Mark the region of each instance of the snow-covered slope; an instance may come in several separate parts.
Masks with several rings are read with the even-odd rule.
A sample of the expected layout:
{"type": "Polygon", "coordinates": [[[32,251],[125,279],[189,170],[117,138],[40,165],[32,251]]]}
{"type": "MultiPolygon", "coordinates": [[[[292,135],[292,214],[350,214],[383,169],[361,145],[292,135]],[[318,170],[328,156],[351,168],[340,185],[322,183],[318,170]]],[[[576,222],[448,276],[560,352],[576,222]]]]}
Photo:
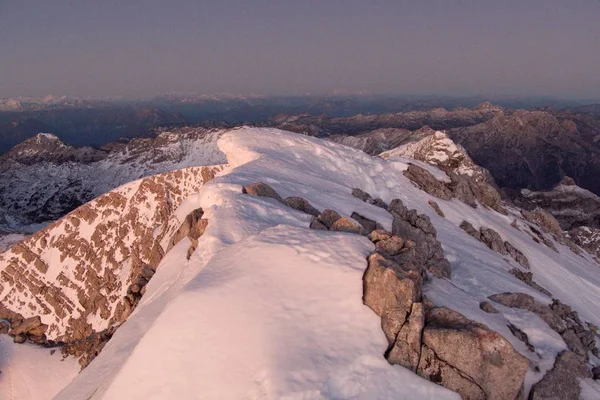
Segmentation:
{"type": "MultiPolygon", "coordinates": [[[[172,218],[179,223],[201,207],[208,224],[196,243],[185,237],[163,256],[137,307],[100,353],[56,398],[61,399],[179,398],[262,399],[280,398],[297,399],[459,399],[458,395],[384,359],[388,343],[378,316],[363,304],[363,275],[374,244],[367,238],[357,234],[309,229],[312,217],[271,198],[244,195],[241,187],[258,182],[270,184],[282,197],[301,196],[319,210],[332,209],[347,217],[356,212],[391,231],[394,217],[388,211],[352,196],[352,188],[359,188],[388,203],[396,199],[430,219],[453,270],[451,279],[430,276],[423,289],[430,302],[455,310],[503,336],[530,364],[524,382],[524,394],[554,366],[556,356],[572,346],[533,311],[494,303],[499,313],[486,313],[479,305],[493,295],[505,292],[524,293],[544,306],[553,300],[546,294],[508,272],[525,269],[509,256],[494,251],[458,227],[465,220],[477,228],[490,228],[521,251],[528,260],[534,281],[577,311],[583,323],[600,324],[600,269],[585,251],[578,255],[549,236],[545,238],[557,251],[542,243],[517,209],[506,205],[506,215],[484,207],[474,208],[455,199],[442,201],[419,190],[403,173],[409,166],[401,159],[384,160],[338,144],[272,129],[244,128],[224,133],[217,142],[231,168],[174,203],[172,218]],[[444,218],[429,203],[436,201],[444,218]]],[[[589,379],[584,382],[586,394],[596,395],[597,385],[589,379]]],[[[590,365],[599,362],[594,356],[588,356],[590,365]]],[[[169,233],[178,224],[169,222],[169,233]]]]}
{"type": "Polygon", "coordinates": [[[144,267],[155,269],[165,250],[159,245],[165,236],[171,237],[172,223],[180,225],[181,221],[171,221],[172,213],[188,196],[196,192],[207,181],[223,170],[224,166],[193,167],[157,175],[132,182],[102,195],[0,254],[0,303],[25,318],[40,315],[43,323],[48,325],[45,335],[52,340],[79,339],[124,321],[131,311],[132,305],[126,297],[129,288],[137,279],[144,267]]]}
{"type": "Polygon", "coordinates": [[[0,158],[0,228],[33,233],[38,228],[34,223],[57,219],[78,206],[114,188],[142,177],[178,169],[195,166],[224,164],[224,155],[216,148],[216,142],[222,131],[197,128],[180,128],[170,132],[163,132],[155,138],[138,138],[126,143],[114,143],[100,150],[87,147],[77,148],[65,145],[53,135],[40,134],[19,145],[0,158]]]}

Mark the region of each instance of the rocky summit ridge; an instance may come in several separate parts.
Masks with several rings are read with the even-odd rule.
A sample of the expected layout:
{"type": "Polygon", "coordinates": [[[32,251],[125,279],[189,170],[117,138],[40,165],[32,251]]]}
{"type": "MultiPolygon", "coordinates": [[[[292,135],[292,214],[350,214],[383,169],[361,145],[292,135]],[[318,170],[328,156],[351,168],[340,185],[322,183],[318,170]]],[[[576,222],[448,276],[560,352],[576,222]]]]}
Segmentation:
{"type": "MultiPolygon", "coordinates": [[[[434,132],[386,157],[375,157],[336,143],[273,129],[243,128],[219,133],[213,144],[228,164],[190,167],[147,177],[109,191],[0,254],[0,327],[14,341],[61,349],[68,360],[76,356],[86,368],[78,375],[66,377],[57,399],[151,397],[159,393],[180,398],[211,397],[418,398],[468,399],[575,398],[598,390],[598,305],[600,301],[600,267],[587,247],[576,245],[550,213],[521,208],[501,196],[493,179],[446,133],[434,132]]],[[[18,383],[12,359],[4,367],[13,388],[18,383]]],[[[61,368],[60,362],[45,356],[41,365],[61,368]]]]}

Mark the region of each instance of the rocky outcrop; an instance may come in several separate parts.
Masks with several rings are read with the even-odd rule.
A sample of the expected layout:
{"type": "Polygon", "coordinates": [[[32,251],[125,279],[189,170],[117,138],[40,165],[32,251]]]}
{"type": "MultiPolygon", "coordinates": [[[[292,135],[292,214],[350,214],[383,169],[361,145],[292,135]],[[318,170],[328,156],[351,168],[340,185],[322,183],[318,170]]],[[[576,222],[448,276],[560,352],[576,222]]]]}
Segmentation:
{"type": "Polygon", "coordinates": [[[382,199],[378,198],[373,199],[370,194],[358,188],[353,188],[351,193],[355,197],[363,201],[387,210],[387,205],[382,199]]]}
{"type": "Polygon", "coordinates": [[[505,306],[523,309],[527,310],[535,314],[548,324],[549,327],[561,335],[571,352],[575,354],[583,360],[587,360],[589,351],[598,355],[598,349],[596,346],[596,339],[597,329],[593,329],[588,323],[587,327],[580,319],[577,313],[568,306],[555,299],[552,304],[548,305],[543,304],[535,300],[532,296],[522,293],[502,293],[490,296],[489,299],[505,306]]]}
{"type": "Polygon", "coordinates": [[[428,351],[422,354],[418,374],[430,379],[442,379],[442,384],[448,381],[454,390],[466,398],[495,399],[517,399],[522,389],[525,374],[529,365],[528,360],[517,352],[504,337],[482,324],[469,320],[457,312],[444,307],[431,309],[427,314],[425,326],[423,330],[423,345],[428,351]],[[460,378],[448,371],[452,369],[460,374],[460,378]]]}
{"type": "Polygon", "coordinates": [[[527,269],[531,268],[530,267],[529,261],[523,253],[509,242],[503,240],[499,233],[492,229],[482,226],[478,231],[469,221],[463,221],[459,227],[471,236],[482,242],[490,249],[502,255],[510,255],[518,264],[527,269]]]}
{"type": "Polygon", "coordinates": [[[531,390],[529,400],[549,400],[580,399],[581,388],[579,379],[592,377],[584,363],[572,352],[565,351],[558,356],[551,371],[546,374],[543,379],[534,385],[531,390]]]}
{"type": "Polygon", "coordinates": [[[415,244],[413,247],[402,253],[397,256],[399,262],[413,261],[422,265],[429,272],[438,277],[451,278],[451,267],[449,262],[444,256],[441,245],[436,239],[437,233],[428,216],[423,214],[419,214],[414,210],[409,210],[400,199],[393,199],[389,206],[389,210],[394,218],[392,228],[392,233],[415,244]]]}
{"type": "Polygon", "coordinates": [[[403,174],[410,180],[420,189],[433,196],[443,200],[448,200],[455,198],[472,207],[477,207],[478,202],[483,205],[495,210],[506,215],[506,211],[501,203],[501,197],[494,186],[484,181],[477,181],[470,177],[465,175],[459,175],[451,171],[446,174],[450,177],[450,182],[445,182],[437,180],[433,174],[420,166],[410,164],[403,174]]]}
{"type": "Polygon", "coordinates": [[[552,294],[547,290],[538,284],[533,280],[533,272],[524,272],[516,268],[514,268],[509,271],[509,273],[528,285],[544,294],[549,297],[552,297],[552,294]]]}

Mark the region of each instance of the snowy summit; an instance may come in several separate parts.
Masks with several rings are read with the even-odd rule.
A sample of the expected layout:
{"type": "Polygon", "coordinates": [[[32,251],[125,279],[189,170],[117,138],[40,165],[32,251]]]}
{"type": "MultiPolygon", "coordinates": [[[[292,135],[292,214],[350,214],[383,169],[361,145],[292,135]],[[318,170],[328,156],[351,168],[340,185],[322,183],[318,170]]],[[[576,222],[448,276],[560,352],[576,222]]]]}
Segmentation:
{"type": "Polygon", "coordinates": [[[180,169],[131,182],[104,194],[0,254],[0,310],[14,338],[29,342],[19,345],[0,335],[0,393],[9,393],[8,399],[415,399],[490,399],[600,397],[600,388],[590,373],[599,363],[596,333],[600,320],[600,268],[591,255],[548,226],[540,215],[529,214],[500,199],[485,170],[480,169],[443,132],[382,158],[332,142],[274,129],[246,127],[212,134],[210,158],[218,165],[206,166],[203,158],[186,153],[180,169]],[[66,344],[55,352],[43,346],[59,341],[66,344]]]}

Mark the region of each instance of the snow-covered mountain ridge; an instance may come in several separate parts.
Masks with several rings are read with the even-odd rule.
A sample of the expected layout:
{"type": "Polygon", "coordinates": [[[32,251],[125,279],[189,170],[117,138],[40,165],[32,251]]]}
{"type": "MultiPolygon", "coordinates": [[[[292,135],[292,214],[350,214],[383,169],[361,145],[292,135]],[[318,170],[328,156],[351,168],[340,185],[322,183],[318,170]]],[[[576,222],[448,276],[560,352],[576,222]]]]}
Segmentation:
{"type": "Polygon", "coordinates": [[[178,169],[195,166],[224,164],[226,160],[216,146],[216,141],[222,131],[197,128],[180,128],[170,132],[163,132],[155,138],[144,138],[134,139],[126,143],[114,143],[102,149],[95,149],[88,147],[72,147],[64,144],[53,135],[40,134],[17,146],[0,158],[0,228],[10,231],[32,232],[38,229],[37,223],[55,220],[80,205],[112,189],[142,177],[178,169]]]}
{"type": "MultiPolygon", "coordinates": [[[[243,128],[222,134],[217,143],[230,166],[221,175],[190,191],[172,206],[173,228],[159,240],[166,252],[146,286],[138,306],[99,354],[56,398],[62,399],[163,398],[300,398],[311,399],[458,398],[456,394],[417,375],[423,376],[459,392],[471,388],[474,398],[498,398],[499,387],[515,389],[543,398],[548,380],[564,377],[563,365],[574,357],[577,365],[589,368],[599,362],[593,353],[596,337],[592,332],[593,348],[585,348],[573,329],[594,332],[587,324],[600,325],[600,270],[587,252],[577,255],[541,227],[524,220],[519,209],[502,203],[503,214],[478,203],[476,209],[457,198],[440,199],[420,190],[406,174],[411,159],[382,159],[333,143],[276,130],[243,128]],[[370,254],[376,249],[390,263],[383,291],[416,278],[401,261],[414,247],[434,240],[439,241],[451,268],[451,278],[439,278],[428,272],[420,294],[410,301],[413,308],[405,326],[409,333],[424,332],[415,339],[395,337],[394,345],[415,344],[409,355],[417,358],[440,345],[450,351],[442,357],[422,358],[435,364],[414,369],[390,364],[384,355],[389,346],[389,325],[362,302],[365,269],[372,267],[370,254]],[[408,233],[427,232],[425,242],[404,238],[398,254],[376,239],[342,231],[375,221],[397,239],[404,222],[408,233]],[[314,216],[292,209],[290,197],[302,197],[319,211],[334,210],[347,219],[330,230],[310,230],[314,216]],[[179,232],[177,227],[198,209],[208,223],[197,240],[179,232]],[[242,188],[260,181],[272,187],[283,200],[244,194],[242,188]],[[462,352],[475,361],[474,344],[491,344],[482,350],[481,365],[451,358],[462,352]],[[490,379],[510,367],[508,350],[516,364],[510,379],[494,381],[490,379]],[[560,314],[548,293],[577,312],[560,314]],[[461,326],[440,324],[445,318],[456,317],[448,309],[462,314],[461,326]],[[529,270],[511,255],[508,244],[528,259],[529,270]],[[352,192],[358,188],[382,202],[364,201],[352,192]],[[509,301],[504,293],[520,293],[525,302],[509,301]],[[463,222],[468,222],[476,232],[465,233],[463,222]],[[546,246],[532,228],[557,249],[546,246]],[[420,324],[417,318],[419,306],[425,311],[420,324]],[[505,366],[496,371],[490,360],[505,366]],[[490,372],[477,375],[472,368],[490,372]],[[516,278],[531,273],[530,280],[516,278]],[[532,282],[548,291],[537,290],[532,282]]],[[[598,386],[585,372],[560,387],[587,396],[597,395],[598,386]]],[[[145,196],[131,205],[139,209],[141,204],[164,203],[145,196]]],[[[444,179],[445,172],[426,166],[434,178],[444,179]]],[[[37,315],[23,306],[24,318],[37,315]]],[[[87,232],[82,229],[75,234],[81,239],[87,232]]],[[[67,226],[66,217],[56,224],[67,226]]]]}

